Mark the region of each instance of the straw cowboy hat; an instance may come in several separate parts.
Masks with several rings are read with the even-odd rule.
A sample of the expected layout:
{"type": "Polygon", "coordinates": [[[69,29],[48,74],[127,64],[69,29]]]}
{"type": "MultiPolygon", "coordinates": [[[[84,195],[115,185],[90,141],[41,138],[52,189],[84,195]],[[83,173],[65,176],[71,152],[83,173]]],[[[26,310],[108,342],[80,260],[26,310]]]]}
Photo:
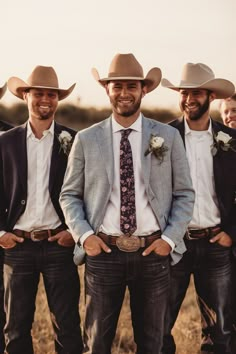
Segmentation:
{"type": "Polygon", "coordinates": [[[2,97],[5,93],[7,88],[7,84],[5,83],[3,87],[0,88],[0,100],[2,97]]]}
{"type": "Polygon", "coordinates": [[[133,54],[129,53],[130,54],[117,54],[113,59],[110,65],[109,72],[107,77],[101,79],[98,72],[94,67],[92,70],[92,74],[96,81],[97,81],[104,87],[109,81],[118,80],[139,80],[144,81],[147,88],[147,93],[152,91],[160,84],[162,74],[160,69],[156,67],[152,68],[147,74],[144,78],[143,70],[141,66],[133,54]]]}
{"type": "Polygon", "coordinates": [[[196,88],[209,90],[215,93],[216,98],[226,98],[232,95],[235,89],[233,83],[229,81],[224,79],[216,78],[212,70],[206,65],[202,63],[192,64],[194,63],[188,63],[183,67],[181,80],[179,85],[174,85],[169,81],[167,79],[163,78],[161,83],[163,87],[166,87],[178,91],[181,89],[189,89],[196,88]]]}
{"type": "Polygon", "coordinates": [[[63,89],[59,88],[58,78],[55,71],[52,67],[42,66],[36,66],[29,77],[26,82],[16,77],[12,77],[8,80],[7,84],[10,91],[16,96],[21,99],[23,99],[23,92],[31,88],[37,88],[50,89],[58,91],[59,96],[59,100],[66,98],[73,90],[76,84],[73,84],[69,89],[63,89]]]}

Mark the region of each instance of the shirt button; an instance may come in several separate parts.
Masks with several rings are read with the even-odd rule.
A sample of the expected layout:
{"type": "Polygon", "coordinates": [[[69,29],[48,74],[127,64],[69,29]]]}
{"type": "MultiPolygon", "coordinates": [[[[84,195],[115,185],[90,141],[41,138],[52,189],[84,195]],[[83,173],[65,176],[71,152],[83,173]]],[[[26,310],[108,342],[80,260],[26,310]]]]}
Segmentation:
{"type": "Polygon", "coordinates": [[[25,205],[26,201],[25,200],[21,200],[21,204],[24,205],[25,205]]]}

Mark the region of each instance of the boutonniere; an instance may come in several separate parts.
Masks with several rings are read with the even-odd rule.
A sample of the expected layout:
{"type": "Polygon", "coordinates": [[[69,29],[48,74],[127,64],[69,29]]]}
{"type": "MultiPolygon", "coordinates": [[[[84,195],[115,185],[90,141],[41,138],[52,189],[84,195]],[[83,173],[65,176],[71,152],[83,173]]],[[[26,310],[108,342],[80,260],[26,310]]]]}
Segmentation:
{"type": "Polygon", "coordinates": [[[72,145],[72,137],[70,133],[64,130],[59,134],[58,138],[60,145],[60,150],[62,149],[65,154],[68,155],[69,155],[70,150],[72,145]]]}
{"type": "Polygon", "coordinates": [[[146,150],[144,155],[146,156],[150,153],[153,153],[158,160],[163,161],[165,154],[166,151],[168,151],[168,149],[164,144],[164,140],[163,138],[156,135],[151,134],[150,138],[149,145],[148,149],[146,150]]]}
{"type": "Polygon", "coordinates": [[[234,139],[228,134],[221,131],[220,130],[216,136],[213,132],[213,143],[211,146],[211,152],[214,157],[220,149],[227,152],[228,151],[230,150],[236,152],[236,139],[234,139]]]}

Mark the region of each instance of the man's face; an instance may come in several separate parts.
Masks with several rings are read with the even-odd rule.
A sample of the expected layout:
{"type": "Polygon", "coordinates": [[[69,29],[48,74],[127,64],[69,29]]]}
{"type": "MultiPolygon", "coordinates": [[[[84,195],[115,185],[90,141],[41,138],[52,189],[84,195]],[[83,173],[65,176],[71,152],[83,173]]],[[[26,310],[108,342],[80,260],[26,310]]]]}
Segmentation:
{"type": "Polygon", "coordinates": [[[146,88],[142,86],[140,81],[136,80],[122,80],[118,81],[114,80],[109,82],[106,87],[106,91],[109,97],[113,112],[123,117],[129,117],[133,115],[140,110],[141,101],[146,92],[146,88]]]}
{"type": "Polygon", "coordinates": [[[220,110],[221,116],[225,125],[230,126],[228,127],[236,129],[236,101],[231,99],[227,100],[224,100],[221,105],[220,110]]]}
{"type": "Polygon", "coordinates": [[[58,105],[58,93],[56,90],[44,89],[40,89],[36,88],[38,89],[30,89],[28,92],[24,93],[24,99],[27,103],[29,112],[29,115],[33,118],[40,120],[42,120],[53,119],[58,105]]]}
{"type": "Polygon", "coordinates": [[[186,118],[192,121],[196,121],[200,119],[208,110],[209,112],[210,104],[210,103],[213,99],[210,92],[206,90],[202,89],[181,89],[180,92],[180,107],[186,118]]]}

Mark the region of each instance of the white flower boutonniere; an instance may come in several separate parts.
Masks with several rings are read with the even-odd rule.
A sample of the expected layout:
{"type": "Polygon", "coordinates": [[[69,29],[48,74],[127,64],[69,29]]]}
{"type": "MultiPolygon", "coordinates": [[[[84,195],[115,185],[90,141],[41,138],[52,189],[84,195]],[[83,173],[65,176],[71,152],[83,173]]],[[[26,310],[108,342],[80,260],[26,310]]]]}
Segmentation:
{"type": "Polygon", "coordinates": [[[214,157],[220,149],[224,151],[228,151],[231,150],[235,152],[236,152],[236,139],[234,139],[228,134],[221,131],[220,130],[216,136],[213,132],[213,143],[211,146],[211,152],[214,157]]]}
{"type": "Polygon", "coordinates": [[[168,149],[165,145],[164,147],[164,139],[161,137],[151,134],[148,148],[145,152],[145,156],[146,156],[150,153],[153,153],[157,159],[161,161],[162,162],[164,158],[165,152],[169,150],[168,149]]]}
{"type": "Polygon", "coordinates": [[[59,134],[58,138],[61,146],[61,148],[66,155],[70,155],[69,154],[72,144],[72,137],[70,133],[64,130],[59,134]]]}

